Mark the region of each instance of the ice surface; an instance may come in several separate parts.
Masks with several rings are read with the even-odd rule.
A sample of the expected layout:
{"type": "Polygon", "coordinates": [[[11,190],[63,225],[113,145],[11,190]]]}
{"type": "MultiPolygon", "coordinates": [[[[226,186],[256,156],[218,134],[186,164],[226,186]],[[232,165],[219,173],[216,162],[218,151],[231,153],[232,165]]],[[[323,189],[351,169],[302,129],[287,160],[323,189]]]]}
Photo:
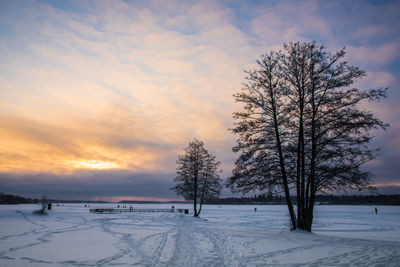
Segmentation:
{"type": "MultiPolygon", "coordinates": [[[[316,206],[313,234],[300,231],[288,232],[289,219],[286,206],[216,205],[205,205],[200,218],[177,213],[133,213],[111,214],[92,214],[84,204],[65,204],[58,206],[54,205],[48,215],[36,215],[32,213],[38,207],[34,205],[8,205],[0,206],[0,266],[173,266],[291,266],[296,265],[329,266],[399,266],[400,258],[400,206],[379,206],[377,215],[374,210],[375,206],[316,206]]],[[[172,204],[134,204],[135,208],[170,208],[172,204]]],[[[90,208],[116,208],[118,204],[92,204],[90,208]]],[[[193,208],[188,204],[175,204],[175,208],[193,208]]]]}

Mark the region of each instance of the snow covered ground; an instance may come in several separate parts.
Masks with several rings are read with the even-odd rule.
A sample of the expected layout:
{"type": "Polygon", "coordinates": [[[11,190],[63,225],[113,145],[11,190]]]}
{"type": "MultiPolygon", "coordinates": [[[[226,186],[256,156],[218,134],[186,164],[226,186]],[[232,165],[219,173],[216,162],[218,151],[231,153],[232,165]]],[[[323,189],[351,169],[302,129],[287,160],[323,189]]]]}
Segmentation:
{"type": "MultiPolygon", "coordinates": [[[[92,214],[81,204],[65,204],[61,206],[54,206],[47,216],[35,215],[31,212],[39,207],[35,205],[12,205],[0,206],[0,266],[189,266],[371,266],[400,266],[400,207],[385,206],[379,207],[377,216],[372,206],[316,206],[313,233],[289,232],[286,206],[224,206],[212,205],[203,207],[201,218],[175,213],[146,213],[92,214]]],[[[136,204],[135,208],[170,208],[170,204],[136,204]]],[[[91,208],[109,207],[116,208],[117,204],[91,204],[91,208]]],[[[175,208],[192,208],[191,205],[176,204],[175,208]]]]}

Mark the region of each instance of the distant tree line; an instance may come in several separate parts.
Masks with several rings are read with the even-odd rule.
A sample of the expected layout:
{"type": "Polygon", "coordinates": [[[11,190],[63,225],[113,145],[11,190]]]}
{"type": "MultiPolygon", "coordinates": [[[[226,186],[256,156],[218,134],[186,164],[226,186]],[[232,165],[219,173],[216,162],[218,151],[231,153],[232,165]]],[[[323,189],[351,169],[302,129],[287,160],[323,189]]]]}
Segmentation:
{"type": "Polygon", "coordinates": [[[25,197],[13,195],[0,193],[0,204],[25,204],[38,203],[38,199],[25,198],[25,197]]]}
{"type": "MultiPolygon", "coordinates": [[[[395,195],[327,195],[316,195],[316,204],[323,205],[400,205],[400,195],[395,195]]],[[[222,198],[208,199],[204,204],[231,205],[246,205],[250,204],[257,205],[277,205],[286,204],[286,200],[284,196],[276,195],[278,196],[266,195],[256,195],[252,197],[234,197],[222,198]]],[[[292,197],[292,201],[294,205],[297,205],[297,197],[292,197]]]]}
{"type": "MultiPolygon", "coordinates": [[[[30,198],[28,198],[20,196],[8,194],[0,193],[0,205],[3,204],[35,204],[40,203],[42,199],[30,198]]],[[[47,201],[50,203],[101,203],[109,203],[106,201],[98,201],[78,200],[62,200],[48,199],[47,201]]]]}
{"type": "Polygon", "coordinates": [[[317,202],[321,205],[325,204],[328,205],[400,205],[400,195],[368,195],[364,196],[356,195],[341,195],[337,196],[331,195],[317,195],[316,198],[317,202]]]}
{"type": "MultiPolygon", "coordinates": [[[[316,200],[317,204],[324,205],[400,205],[400,194],[394,195],[365,195],[367,196],[359,195],[317,195],[316,200]]],[[[258,205],[277,205],[286,204],[285,196],[277,195],[259,194],[252,197],[236,197],[216,198],[206,199],[203,204],[230,205],[247,205],[251,204],[258,205]]],[[[39,202],[39,199],[34,199],[13,195],[0,193],[0,204],[35,204],[39,202]]],[[[68,203],[92,203],[97,201],[69,200],[50,200],[51,202],[68,203]]],[[[151,201],[121,201],[118,203],[150,203],[155,204],[161,202],[151,201]]],[[[295,196],[291,199],[295,205],[297,204],[295,196]]],[[[162,202],[165,203],[177,203],[173,201],[168,202],[162,202]]],[[[179,202],[186,203],[183,200],[179,202]]]]}

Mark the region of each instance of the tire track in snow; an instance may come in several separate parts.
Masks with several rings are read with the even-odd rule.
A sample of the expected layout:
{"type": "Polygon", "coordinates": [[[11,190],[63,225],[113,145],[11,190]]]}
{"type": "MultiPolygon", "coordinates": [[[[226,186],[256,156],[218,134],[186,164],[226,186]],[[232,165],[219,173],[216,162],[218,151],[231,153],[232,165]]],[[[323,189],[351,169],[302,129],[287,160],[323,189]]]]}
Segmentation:
{"type": "MultiPolygon", "coordinates": [[[[48,228],[49,228],[49,227],[43,224],[38,223],[34,221],[29,218],[28,218],[27,214],[24,213],[26,212],[18,211],[16,212],[18,213],[22,216],[25,221],[31,224],[39,227],[40,229],[38,230],[44,230],[48,228]]],[[[37,217],[43,216],[47,216],[45,215],[30,215],[33,216],[39,216],[37,217]]],[[[38,231],[37,228],[36,231],[38,231]]]]}
{"type": "Polygon", "coordinates": [[[161,256],[163,251],[165,248],[166,243],[168,238],[169,232],[165,233],[160,234],[162,235],[160,243],[157,247],[155,252],[155,256],[152,261],[151,266],[159,266],[157,265],[162,264],[160,261],[161,256]]]}
{"type": "MultiPolygon", "coordinates": [[[[11,236],[8,236],[8,238],[13,237],[18,237],[34,235],[38,234],[40,236],[35,239],[39,242],[33,242],[23,245],[12,247],[7,250],[9,251],[2,252],[0,253],[1,257],[9,252],[15,252],[15,251],[42,245],[49,242],[51,240],[51,236],[57,234],[71,232],[87,230],[93,228],[93,226],[84,226],[87,221],[82,217],[79,218],[82,220],[80,223],[74,223],[68,222],[73,226],[64,227],[66,228],[51,229],[51,227],[45,225],[37,222],[32,219],[36,218],[40,218],[41,215],[29,215],[33,218],[29,218],[27,214],[21,211],[17,211],[27,222],[36,226],[41,227],[38,229],[34,229],[25,233],[11,236]],[[78,228],[83,226],[85,228],[78,228]]],[[[50,264],[54,264],[54,262],[45,261],[28,257],[21,257],[20,260],[28,261],[31,263],[39,264],[37,263],[45,264],[43,263],[50,264]]],[[[62,218],[58,218],[54,221],[61,221],[62,218]]]]}
{"type": "MultiPolygon", "coordinates": [[[[148,235],[138,240],[134,240],[132,234],[128,234],[119,232],[115,230],[111,230],[111,227],[116,226],[124,226],[126,227],[128,223],[113,223],[114,220],[118,220],[121,218],[105,218],[98,221],[105,232],[109,233],[120,240],[120,243],[128,245],[128,248],[120,248],[120,252],[113,255],[107,258],[100,260],[96,262],[96,266],[108,265],[117,260],[125,256],[129,255],[136,256],[140,258],[139,264],[142,266],[153,266],[164,265],[165,263],[159,261],[165,248],[168,237],[174,230],[174,229],[159,233],[148,235]],[[149,240],[160,237],[160,241],[154,252],[149,253],[149,251],[142,248],[145,243],[149,240]]],[[[132,226],[136,226],[145,222],[147,218],[141,218],[140,219],[138,215],[135,219],[134,225],[132,222],[132,226]]],[[[150,223],[149,227],[161,226],[165,227],[165,225],[151,224],[150,223]]],[[[158,220],[152,221],[158,223],[158,220]]],[[[166,225],[169,227],[172,225],[166,225]]]]}
{"type": "Polygon", "coordinates": [[[216,265],[221,266],[234,266],[234,262],[231,260],[234,259],[234,254],[226,248],[226,241],[227,237],[226,236],[222,234],[222,232],[215,227],[213,227],[207,226],[209,227],[204,227],[200,228],[201,233],[208,239],[209,239],[213,246],[215,254],[215,259],[213,263],[216,265]]]}
{"type": "Polygon", "coordinates": [[[114,261],[117,260],[126,255],[132,251],[132,249],[128,248],[129,249],[121,250],[120,252],[113,255],[109,257],[102,259],[98,261],[93,265],[97,266],[101,266],[106,265],[106,266],[110,264],[114,261]]]}
{"type": "Polygon", "coordinates": [[[400,261],[400,256],[398,250],[394,250],[392,246],[383,246],[369,245],[367,246],[360,244],[360,249],[347,253],[340,254],[332,257],[321,258],[314,262],[309,263],[313,266],[331,265],[337,262],[339,264],[344,265],[344,264],[352,266],[399,266],[398,264],[400,261]]]}
{"type": "Polygon", "coordinates": [[[212,227],[207,221],[204,221],[200,218],[196,218],[180,215],[178,218],[178,222],[175,227],[176,229],[175,252],[166,266],[233,266],[231,261],[232,255],[226,248],[226,236],[221,233],[216,227],[212,227]]]}
{"type": "Polygon", "coordinates": [[[175,246],[175,250],[171,258],[167,264],[167,266],[193,266],[191,259],[194,259],[195,245],[193,239],[192,233],[191,229],[187,226],[188,222],[184,215],[179,215],[175,229],[176,233],[175,246]]]}
{"type": "MultiPolygon", "coordinates": [[[[125,234],[114,231],[110,229],[110,226],[114,226],[117,224],[111,223],[115,220],[121,219],[119,218],[101,218],[99,219],[93,220],[99,224],[95,226],[97,227],[101,227],[105,233],[108,233],[117,238],[117,239],[121,241],[118,243],[126,243],[126,239],[127,241],[129,239],[125,236],[129,236],[129,234],[125,234]]],[[[117,260],[132,252],[134,250],[131,248],[119,248],[119,252],[113,255],[99,260],[94,263],[95,266],[101,266],[105,265],[106,266],[111,264],[112,262],[117,260]]]]}

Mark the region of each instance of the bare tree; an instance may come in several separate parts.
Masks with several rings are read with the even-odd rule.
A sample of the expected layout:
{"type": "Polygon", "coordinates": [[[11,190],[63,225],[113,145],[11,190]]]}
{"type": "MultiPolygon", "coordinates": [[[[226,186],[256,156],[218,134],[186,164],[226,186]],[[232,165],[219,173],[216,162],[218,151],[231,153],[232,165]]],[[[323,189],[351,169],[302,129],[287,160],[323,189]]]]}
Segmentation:
{"type": "Polygon", "coordinates": [[[189,144],[184,150],[184,154],[179,156],[177,162],[178,165],[177,170],[177,175],[175,179],[176,185],[171,189],[175,191],[177,195],[181,195],[187,200],[193,200],[194,210],[194,216],[196,217],[200,214],[203,202],[206,199],[218,197],[222,188],[221,181],[218,173],[220,172],[219,168],[220,162],[217,161],[215,156],[209,153],[204,147],[204,142],[195,139],[194,141],[189,143],[189,144]],[[199,200],[199,209],[197,209],[197,204],[199,200]]]}
{"type": "Polygon", "coordinates": [[[366,100],[373,101],[386,96],[386,89],[363,91],[349,87],[358,79],[365,76],[365,72],[356,67],[350,66],[343,59],[345,53],[344,49],[334,53],[327,52],[325,47],[310,43],[291,43],[284,46],[284,51],[272,52],[268,55],[262,55],[258,63],[259,69],[247,72],[248,76],[242,92],[234,95],[236,101],[244,104],[244,111],[234,113],[235,124],[232,132],[240,136],[233,150],[240,153],[228,185],[232,191],[268,190],[283,191],[286,195],[292,230],[298,228],[311,231],[316,192],[321,191],[332,191],[348,188],[361,190],[370,188],[371,174],[360,169],[361,165],[373,159],[377,155],[366,146],[371,141],[370,130],[376,128],[385,128],[389,126],[373,116],[371,112],[360,109],[359,102],[366,100]],[[297,216],[294,211],[290,196],[295,192],[297,200],[297,216]]]}
{"type": "Polygon", "coordinates": [[[41,207],[41,208],[35,211],[34,213],[39,214],[46,214],[46,209],[49,201],[48,201],[47,197],[43,194],[42,198],[39,200],[38,205],[42,206],[41,207]]]}

